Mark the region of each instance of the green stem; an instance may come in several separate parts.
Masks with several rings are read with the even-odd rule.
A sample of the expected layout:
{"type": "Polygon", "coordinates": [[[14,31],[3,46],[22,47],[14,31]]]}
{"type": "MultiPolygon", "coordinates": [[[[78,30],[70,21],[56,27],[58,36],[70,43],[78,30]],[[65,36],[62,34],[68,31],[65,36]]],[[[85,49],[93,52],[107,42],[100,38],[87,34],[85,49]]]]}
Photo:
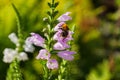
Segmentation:
{"type": "Polygon", "coordinates": [[[16,14],[17,22],[18,34],[18,36],[19,40],[17,41],[19,41],[17,45],[16,44],[18,52],[20,52],[24,49],[22,48],[23,42],[23,37],[21,27],[22,23],[21,22],[21,17],[17,9],[13,3],[11,3],[14,10],[16,14]]]}
{"type": "MultiPolygon", "coordinates": [[[[16,59],[18,58],[15,58],[10,65],[7,73],[7,77],[6,80],[23,80],[22,75],[20,68],[20,64],[19,66],[20,62],[16,59]]],[[[17,45],[16,43],[17,49],[17,50],[19,53],[22,49],[22,41],[21,43],[22,39],[21,35],[22,37],[21,28],[20,17],[19,13],[17,9],[13,3],[11,3],[14,10],[16,14],[17,20],[18,33],[19,41],[17,45]]]]}
{"type": "Polygon", "coordinates": [[[44,80],[50,80],[50,79],[52,75],[52,71],[47,68],[45,63],[44,65],[43,63],[44,67],[43,65],[44,75],[44,80]]]}
{"type": "Polygon", "coordinates": [[[54,0],[52,0],[52,3],[54,3],[54,0]]]}
{"type": "Polygon", "coordinates": [[[66,73],[65,73],[67,69],[66,70],[67,61],[62,59],[62,63],[61,61],[59,72],[57,80],[61,80],[65,79],[66,74],[65,76],[66,73]]]}
{"type": "Polygon", "coordinates": [[[52,9],[54,10],[53,4],[54,6],[54,0],[50,1],[52,2],[52,9]]]}
{"type": "Polygon", "coordinates": [[[48,80],[48,70],[46,66],[46,65],[43,66],[44,72],[44,80],[48,80]]]}
{"type": "MultiPolygon", "coordinates": [[[[54,26],[54,16],[53,16],[55,8],[53,7],[51,9],[51,14],[53,15],[49,16],[50,18],[50,24],[48,25],[49,27],[48,33],[49,37],[48,43],[49,51],[53,51],[51,50],[52,40],[53,39],[51,39],[53,31],[52,30],[54,26]]],[[[54,0],[51,1],[52,5],[53,6],[54,4],[54,0]]]]}
{"type": "MultiPolygon", "coordinates": [[[[52,39],[53,35],[53,30],[52,32],[54,25],[54,11],[55,9],[54,4],[55,6],[54,0],[51,0],[51,3],[52,7],[50,7],[51,11],[50,10],[51,15],[49,15],[49,21],[50,21],[48,25],[48,34],[47,47],[46,47],[49,52],[51,53],[52,50],[53,52],[52,46],[51,48],[53,41],[52,39]]],[[[50,70],[46,67],[46,63],[43,65],[44,69],[44,80],[50,80],[52,76],[52,70],[50,70]]]]}
{"type": "Polygon", "coordinates": [[[52,15],[50,17],[50,24],[51,30],[53,28],[54,24],[54,13],[55,9],[54,4],[55,6],[54,0],[50,1],[52,2],[51,13],[52,15]]]}
{"type": "Polygon", "coordinates": [[[50,80],[53,74],[52,75],[52,70],[49,70],[49,76],[48,80],[50,80]]]}

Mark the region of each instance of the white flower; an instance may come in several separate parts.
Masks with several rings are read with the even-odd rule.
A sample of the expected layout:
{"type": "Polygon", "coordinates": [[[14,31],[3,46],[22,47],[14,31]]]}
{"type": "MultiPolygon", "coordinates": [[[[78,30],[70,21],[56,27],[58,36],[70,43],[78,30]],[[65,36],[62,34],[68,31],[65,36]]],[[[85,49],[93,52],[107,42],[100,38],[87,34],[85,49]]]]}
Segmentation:
{"type": "Polygon", "coordinates": [[[11,63],[14,59],[17,54],[17,51],[13,49],[9,48],[5,48],[5,50],[3,52],[4,55],[3,60],[5,63],[11,63]]]}
{"type": "MultiPolygon", "coordinates": [[[[18,52],[18,47],[16,49],[6,48],[4,49],[3,54],[4,54],[3,58],[3,62],[7,63],[11,63],[15,58],[20,61],[23,61],[28,60],[28,57],[26,53],[24,52],[18,52]]],[[[25,51],[29,52],[33,52],[35,48],[33,47],[32,42],[31,42],[27,39],[26,38],[25,45],[24,43],[23,47],[25,50],[25,51]]],[[[18,38],[15,33],[12,33],[8,36],[11,41],[15,44],[16,44],[16,46],[19,46],[20,45],[18,41],[18,38]]]]}
{"type": "Polygon", "coordinates": [[[19,53],[18,57],[17,55],[18,60],[23,61],[29,60],[28,59],[28,57],[26,53],[24,52],[20,52],[22,53],[19,53]]]}
{"type": "Polygon", "coordinates": [[[11,33],[8,37],[13,43],[17,45],[18,43],[18,38],[15,33],[11,33]]]}
{"type": "Polygon", "coordinates": [[[32,46],[32,42],[29,41],[29,36],[25,41],[25,45],[24,43],[23,47],[26,52],[31,52],[32,53],[35,49],[33,45],[32,46]]]}
{"type": "Polygon", "coordinates": [[[16,57],[19,61],[23,61],[28,60],[28,57],[26,53],[24,52],[22,52],[18,53],[17,50],[16,50],[9,48],[5,48],[3,52],[4,56],[3,58],[3,62],[7,63],[11,63],[16,57]]]}

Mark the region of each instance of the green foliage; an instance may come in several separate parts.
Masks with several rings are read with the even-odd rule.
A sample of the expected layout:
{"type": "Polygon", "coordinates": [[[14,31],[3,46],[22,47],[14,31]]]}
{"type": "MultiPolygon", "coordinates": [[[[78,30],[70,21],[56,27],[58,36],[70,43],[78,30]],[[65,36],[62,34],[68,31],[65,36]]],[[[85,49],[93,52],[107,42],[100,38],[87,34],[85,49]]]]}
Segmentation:
{"type": "Polygon", "coordinates": [[[23,80],[23,78],[20,68],[19,63],[20,62],[15,59],[10,65],[7,73],[6,80],[23,80]]]}
{"type": "Polygon", "coordinates": [[[111,74],[109,70],[109,65],[108,67],[109,64],[107,60],[104,60],[103,62],[98,65],[95,69],[92,69],[86,79],[87,80],[110,80],[111,78],[111,74]]]}
{"type": "Polygon", "coordinates": [[[120,54],[116,54],[114,57],[115,63],[115,69],[114,67],[113,77],[112,78],[116,80],[119,80],[120,78],[119,74],[120,76],[120,54]]]}

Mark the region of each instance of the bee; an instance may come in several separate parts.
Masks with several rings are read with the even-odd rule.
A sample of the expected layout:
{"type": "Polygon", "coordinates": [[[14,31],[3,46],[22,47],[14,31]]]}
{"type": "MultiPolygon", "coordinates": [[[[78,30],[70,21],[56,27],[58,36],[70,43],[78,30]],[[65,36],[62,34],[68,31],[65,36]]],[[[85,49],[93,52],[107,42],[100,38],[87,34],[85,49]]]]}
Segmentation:
{"type": "Polygon", "coordinates": [[[62,30],[61,36],[65,38],[67,37],[69,33],[69,29],[67,25],[68,24],[63,24],[60,29],[62,30]]]}

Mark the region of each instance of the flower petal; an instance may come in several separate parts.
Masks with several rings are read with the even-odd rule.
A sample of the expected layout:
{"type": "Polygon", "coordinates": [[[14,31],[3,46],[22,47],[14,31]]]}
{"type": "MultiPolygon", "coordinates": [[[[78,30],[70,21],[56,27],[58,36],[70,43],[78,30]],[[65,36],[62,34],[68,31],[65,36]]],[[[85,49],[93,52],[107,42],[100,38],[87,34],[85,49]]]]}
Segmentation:
{"type": "Polygon", "coordinates": [[[69,16],[70,12],[66,12],[66,13],[60,16],[57,20],[60,22],[64,22],[70,20],[71,20],[73,19],[69,16]]]}
{"type": "Polygon", "coordinates": [[[8,37],[13,43],[17,45],[18,43],[18,38],[15,33],[11,33],[8,37]]]}
{"type": "Polygon", "coordinates": [[[75,56],[71,55],[76,53],[72,51],[61,51],[60,53],[59,51],[57,55],[62,58],[66,60],[70,61],[74,59],[74,57],[75,56]]]}
{"type": "Polygon", "coordinates": [[[29,37],[29,41],[33,43],[34,45],[43,47],[44,46],[44,42],[45,42],[44,38],[42,38],[39,34],[33,33],[31,33],[31,37],[29,37]]]}
{"type": "Polygon", "coordinates": [[[51,56],[49,52],[45,49],[41,49],[39,52],[39,53],[36,58],[37,59],[44,59],[48,60],[50,57],[51,56]]]}
{"type": "Polygon", "coordinates": [[[54,50],[63,50],[70,47],[68,44],[64,43],[57,42],[54,46],[54,48],[53,46],[54,50]]]}
{"type": "Polygon", "coordinates": [[[47,61],[47,65],[48,69],[57,69],[58,67],[58,63],[56,59],[50,59],[47,61]]]}
{"type": "Polygon", "coordinates": [[[54,31],[58,31],[62,26],[64,23],[65,25],[65,22],[61,22],[59,23],[55,26],[54,31]]]}
{"type": "Polygon", "coordinates": [[[4,55],[3,60],[5,63],[11,63],[14,59],[17,54],[17,51],[13,49],[9,48],[5,48],[3,52],[4,55]]]}
{"type": "Polygon", "coordinates": [[[53,40],[59,40],[61,37],[62,30],[58,30],[60,31],[57,31],[53,37],[53,40]]]}
{"type": "Polygon", "coordinates": [[[25,52],[21,52],[20,54],[19,52],[18,59],[18,60],[23,61],[29,60],[28,59],[28,57],[26,53],[25,52]]]}
{"type": "Polygon", "coordinates": [[[33,45],[32,46],[32,42],[29,41],[29,37],[30,38],[29,36],[25,41],[25,45],[24,43],[23,47],[26,52],[31,52],[32,53],[35,49],[33,45]]]}

